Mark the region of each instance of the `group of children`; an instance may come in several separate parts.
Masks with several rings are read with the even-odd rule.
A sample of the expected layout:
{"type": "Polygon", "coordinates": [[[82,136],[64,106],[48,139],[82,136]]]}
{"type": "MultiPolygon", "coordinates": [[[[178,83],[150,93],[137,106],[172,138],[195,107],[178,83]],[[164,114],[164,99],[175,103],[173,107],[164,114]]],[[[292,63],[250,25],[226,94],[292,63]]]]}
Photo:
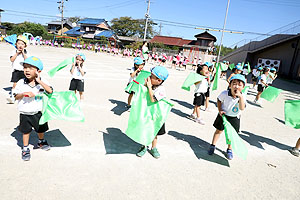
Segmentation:
{"type": "MultiPolygon", "coordinates": [[[[18,102],[18,109],[20,113],[20,121],[18,129],[23,135],[22,159],[25,161],[29,161],[31,156],[29,146],[29,139],[32,128],[37,132],[39,140],[37,146],[37,147],[47,151],[50,150],[50,146],[44,138],[44,134],[48,129],[48,124],[46,123],[39,126],[39,121],[42,115],[43,102],[41,94],[45,92],[49,94],[53,93],[53,89],[46,79],[41,78],[40,74],[43,69],[43,64],[41,60],[34,56],[29,56],[29,55],[26,49],[28,42],[27,37],[19,35],[15,45],[16,49],[11,53],[10,58],[13,70],[11,81],[13,84],[10,96],[7,100],[10,103],[14,103],[16,99],[18,102]]],[[[71,72],[72,78],[69,89],[73,91],[79,91],[81,100],[83,100],[84,82],[84,76],[86,71],[83,65],[86,58],[84,54],[80,53],[76,55],[76,62],[72,64],[71,72]]]]}
{"type": "MultiPolygon", "coordinates": [[[[18,109],[20,113],[20,123],[18,129],[23,135],[22,159],[26,161],[30,160],[31,155],[28,145],[30,133],[33,128],[38,134],[39,140],[37,146],[44,150],[49,150],[50,146],[44,138],[44,134],[48,129],[48,123],[39,125],[39,121],[42,115],[42,99],[40,94],[45,92],[51,94],[53,89],[46,79],[40,77],[40,74],[43,69],[43,63],[39,58],[29,55],[26,49],[28,42],[25,37],[19,36],[16,43],[16,48],[10,57],[13,68],[12,79],[13,85],[10,100],[14,99],[18,101],[18,109]]],[[[227,90],[222,91],[217,98],[217,103],[218,113],[213,125],[216,129],[210,146],[208,150],[208,155],[213,155],[216,148],[215,146],[224,128],[222,115],[223,115],[238,133],[240,129],[240,121],[241,111],[246,108],[246,94],[241,93],[246,84],[246,80],[245,76],[241,74],[242,70],[241,65],[238,64],[227,80],[229,84],[227,90]]],[[[194,100],[194,106],[193,113],[189,116],[196,122],[203,125],[205,124],[204,120],[200,118],[200,106],[208,105],[210,86],[215,77],[214,71],[215,67],[213,63],[207,62],[197,65],[196,73],[206,77],[195,83],[194,100]]],[[[156,66],[151,69],[151,74],[145,81],[145,86],[147,87],[151,102],[160,101],[166,97],[166,91],[163,84],[167,79],[169,75],[168,70],[162,66],[156,66]]],[[[86,69],[83,65],[86,59],[84,54],[80,53],[76,55],[76,61],[72,65],[71,70],[72,78],[69,89],[73,91],[79,91],[80,99],[83,100],[84,82],[84,77],[86,73],[86,69]]],[[[145,62],[141,57],[134,58],[134,66],[131,70],[129,83],[133,81],[143,69],[145,62]]],[[[274,79],[277,75],[269,76],[269,68],[265,68],[258,82],[258,92],[262,91],[261,87],[268,86],[268,78],[274,79]]],[[[160,157],[157,147],[157,136],[152,140],[152,147],[149,151],[154,158],[160,157]]],[[[226,156],[230,161],[233,157],[232,146],[228,145],[226,156]]],[[[142,157],[147,151],[147,147],[143,145],[136,155],[142,157]]],[[[296,145],[290,152],[294,155],[299,155],[299,140],[296,145]]],[[[127,108],[130,109],[132,98],[135,92],[130,92],[128,99],[128,103],[127,108]]],[[[166,134],[164,123],[156,135],[161,135],[166,134]]]]}

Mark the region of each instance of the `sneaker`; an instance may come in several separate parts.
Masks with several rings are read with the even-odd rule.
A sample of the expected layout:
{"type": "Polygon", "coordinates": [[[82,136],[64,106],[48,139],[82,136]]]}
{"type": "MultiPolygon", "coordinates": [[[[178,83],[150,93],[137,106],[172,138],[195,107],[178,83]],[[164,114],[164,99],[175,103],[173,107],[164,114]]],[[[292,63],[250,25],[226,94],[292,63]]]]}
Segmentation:
{"type": "Polygon", "coordinates": [[[194,114],[192,114],[187,117],[191,119],[196,119],[196,115],[194,114]]]}
{"type": "Polygon", "coordinates": [[[216,148],[214,145],[210,145],[210,149],[209,147],[208,153],[209,155],[213,155],[216,148]]]}
{"type": "Polygon", "coordinates": [[[201,118],[196,118],[195,121],[196,122],[202,125],[206,125],[205,124],[204,120],[200,119],[201,118]]]}
{"type": "Polygon", "coordinates": [[[23,149],[22,152],[22,159],[25,161],[29,161],[31,157],[29,148],[28,150],[24,151],[23,149]]]}
{"type": "Polygon", "coordinates": [[[6,100],[7,100],[9,104],[14,104],[15,102],[15,98],[11,96],[11,97],[6,98],[6,100]]]}
{"type": "Polygon", "coordinates": [[[157,149],[158,148],[154,148],[150,150],[150,154],[155,158],[156,158],[156,159],[160,157],[160,155],[157,149]]]}
{"type": "Polygon", "coordinates": [[[39,148],[46,151],[50,150],[50,146],[45,139],[43,142],[38,142],[38,148],[39,148]]]}
{"type": "Polygon", "coordinates": [[[294,147],[293,148],[288,150],[291,154],[297,157],[299,157],[300,153],[298,149],[294,147]]]}
{"type": "Polygon", "coordinates": [[[136,154],[138,157],[142,157],[144,155],[146,155],[144,154],[148,151],[147,150],[146,146],[142,146],[138,153],[136,154]]]}
{"type": "Polygon", "coordinates": [[[228,160],[232,160],[233,158],[233,154],[232,149],[227,149],[226,156],[226,157],[228,160]]]}

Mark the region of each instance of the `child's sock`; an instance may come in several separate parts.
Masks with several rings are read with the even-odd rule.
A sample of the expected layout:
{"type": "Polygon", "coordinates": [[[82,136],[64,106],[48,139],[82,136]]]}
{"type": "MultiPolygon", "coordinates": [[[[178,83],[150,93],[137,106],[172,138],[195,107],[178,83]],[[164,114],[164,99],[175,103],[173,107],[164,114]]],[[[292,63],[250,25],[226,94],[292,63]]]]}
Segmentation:
{"type": "Polygon", "coordinates": [[[45,139],[39,139],[39,143],[45,142],[45,139]]]}
{"type": "Polygon", "coordinates": [[[29,149],[29,145],[25,146],[23,146],[23,151],[28,151],[29,149]]]}

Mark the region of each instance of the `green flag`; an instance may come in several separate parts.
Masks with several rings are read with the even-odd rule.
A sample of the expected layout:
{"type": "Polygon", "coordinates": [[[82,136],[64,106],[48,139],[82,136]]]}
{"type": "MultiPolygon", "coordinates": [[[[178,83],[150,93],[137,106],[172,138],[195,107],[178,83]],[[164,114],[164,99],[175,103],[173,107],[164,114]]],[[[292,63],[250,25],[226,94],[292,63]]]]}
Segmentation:
{"type": "Polygon", "coordinates": [[[67,91],[65,92],[54,92],[51,94],[47,94],[45,93],[42,95],[43,99],[43,105],[42,116],[40,119],[39,124],[43,124],[48,121],[51,120],[56,119],[60,120],[75,121],[84,122],[85,119],[80,107],[79,102],[74,92],[75,91],[67,91]]]}
{"type": "Polygon", "coordinates": [[[194,72],[191,72],[185,80],[181,88],[185,90],[190,91],[190,86],[191,86],[195,83],[201,81],[206,78],[206,77],[194,72]]]}
{"type": "Polygon", "coordinates": [[[233,63],[229,65],[230,70],[232,70],[235,66],[235,64],[233,63]]]}
{"type": "Polygon", "coordinates": [[[262,98],[266,99],[266,100],[271,102],[273,103],[278,96],[282,91],[283,90],[270,86],[269,86],[262,92],[261,97],[262,98]]]}
{"type": "Polygon", "coordinates": [[[133,98],[129,119],[128,123],[128,127],[126,131],[126,135],[130,138],[136,142],[146,146],[150,144],[154,139],[162,126],[165,122],[170,111],[173,105],[167,101],[168,100],[163,99],[157,102],[151,102],[148,90],[144,85],[133,83],[137,85],[137,89],[133,98]]]}
{"type": "Polygon", "coordinates": [[[53,77],[56,73],[57,72],[64,68],[70,64],[74,63],[75,61],[74,62],[74,57],[73,57],[66,59],[63,61],[57,66],[53,68],[49,71],[48,70],[48,75],[51,77],[53,77]]]}
{"type": "Polygon", "coordinates": [[[249,62],[247,63],[248,65],[248,73],[251,73],[251,68],[249,62]]]}
{"type": "Polygon", "coordinates": [[[244,62],[242,62],[241,65],[242,69],[244,66],[244,62]]]}
{"type": "Polygon", "coordinates": [[[232,126],[227,120],[225,116],[225,115],[222,116],[223,120],[224,129],[226,141],[227,144],[232,146],[233,151],[240,157],[245,160],[246,160],[248,152],[248,150],[247,148],[240,137],[239,136],[236,131],[232,126]]]}
{"type": "MultiPolygon", "coordinates": [[[[149,77],[151,74],[151,72],[143,70],[142,69],[136,78],[135,81],[142,85],[144,85],[145,81],[145,79],[149,77]]],[[[132,82],[128,84],[129,85],[125,88],[125,92],[126,91],[130,93],[132,91],[136,91],[137,89],[137,85],[136,83],[135,85],[133,80],[132,82]]]]}
{"type": "Polygon", "coordinates": [[[213,84],[212,91],[213,91],[218,89],[218,85],[220,74],[220,64],[218,64],[215,76],[213,84]]]}
{"type": "Polygon", "coordinates": [[[226,71],[228,69],[228,65],[227,65],[224,63],[219,63],[219,64],[221,67],[221,71],[226,71]]]}
{"type": "Polygon", "coordinates": [[[242,93],[247,94],[249,90],[250,86],[245,86],[243,90],[242,89],[242,93]]]}
{"type": "Polygon", "coordinates": [[[300,100],[286,100],[285,103],[285,124],[292,127],[296,129],[300,129],[300,100]]]}

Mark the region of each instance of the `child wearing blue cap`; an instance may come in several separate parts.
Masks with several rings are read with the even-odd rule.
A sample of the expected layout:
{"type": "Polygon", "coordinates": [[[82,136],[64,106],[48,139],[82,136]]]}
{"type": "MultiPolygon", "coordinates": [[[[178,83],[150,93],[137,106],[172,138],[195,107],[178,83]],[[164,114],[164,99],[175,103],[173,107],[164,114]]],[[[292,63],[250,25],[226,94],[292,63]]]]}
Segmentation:
{"type": "Polygon", "coordinates": [[[264,90],[267,86],[268,88],[267,79],[269,75],[269,68],[264,68],[263,70],[263,74],[259,77],[258,86],[257,90],[258,92],[254,101],[254,103],[261,105],[261,102],[259,101],[261,94],[264,90]]]}
{"type": "Polygon", "coordinates": [[[232,72],[231,75],[228,77],[227,82],[230,83],[231,78],[235,75],[240,74],[241,74],[241,73],[243,69],[243,67],[239,64],[237,64],[233,70],[233,74],[232,72]]]}
{"type": "Polygon", "coordinates": [[[84,61],[86,60],[86,56],[82,53],[78,53],[75,58],[76,58],[75,64],[74,62],[72,65],[72,67],[70,71],[72,76],[72,81],[71,79],[69,90],[74,91],[76,95],[76,91],[79,91],[80,96],[80,100],[82,101],[84,97],[83,98],[84,86],[84,77],[86,73],[86,69],[83,65],[84,61]]]}
{"type": "Polygon", "coordinates": [[[276,70],[273,66],[270,70],[269,76],[267,78],[267,82],[268,86],[272,86],[273,81],[277,78],[277,75],[276,70]]]}
{"type": "MultiPolygon", "coordinates": [[[[169,73],[165,67],[159,66],[157,66],[151,69],[151,76],[146,79],[145,85],[147,86],[151,102],[154,102],[159,101],[165,98],[166,98],[166,92],[164,86],[161,84],[168,78],[169,74],[169,73]]],[[[149,151],[151,155],[155,158],[159,158],[160,156],[156,146],[157,146],[157,136],[156,136],[154,140],[152,142],[152,147],[150,151],[149,151]]],[[[138,157],[142,157],[147,152],[147,148],[146,146],[142,146],[138,153],[136,154],[138,157]]],[[[156,135],[161,135],[162,135],[166,133],[165,129],[165,125],[164,123],[156,135]]]]}
{"type": "Polygon", "coordinates": [[[252,81],[253,85],[252,88],[255,88],[256,84],[258,80],[258,78],[260,75],[261,69],[263,68],[259,67],[258,69],[256,65],[252,71],[252,81]]]}
{"type": "Polygon", "coordinates": [[[48,124],[39,125],[39,121],[42,115],[41,110],[42,112],[43,102],[41,98],[36,95],[43,93],[43,92],[52,93],[53,89],[45,79],[41,79],[40,74],[43,69],[43,65],[40,59],[33,56],[31,56],[22,63],[24,71],[25,78],[18,81],[14,90],[13,91],[16,100],[18,100],[18,109],[20,113],[20,123],[18,127],[19,131],[23,134],[23,138],[22,159],[26,161],[30,160],[29,137],[33,127],[38,134],[39,141],[38,143],[38,147],[44,150],[50,150],[50,146],[44,138],[44,132],[48,130],[48,124]]]}
{"type": "Polygon", "coordinates": [[[210,66],[213,64],[206,62],[202,65],[198,66],[196,73],[200,74],[200,75],[208,77],[206,78],[208,79],[204,79],[195,83],[194,99],[193,103],[194,107],[193,112],[190,116],[191,119],[196,120],[194,121],[202,125],[206,125],[205,124],[204,120],[200,118],[200,106],[204,106],[205,102],[205,94],[209,96],[207,93],[208,93],[209,73],[208,66],[210,66]]]}
{"type": "MultiPolygon", "coordinates": [[[[241,111],[245,109],[246,105],[246,95],[242,93],[243,88],[245,87],[246,81],[244,76],[240,74],[235,74],[237,75],[232,76],[229,83],[229,89],[224,91],[218,96],[217,101],[217,105],[219,112],[217,116],[213,125],[216,129],[212,141],[212,143],[208,151],[208,155],[213,155],[216,148],[216,143],[224,129],[222,115],[225,115],[228,121],[233,127],[238,134],[240,127],[240,121],[241,111]]],[[[233,157],[232,148],[229,144],[226,154],[227,159],[231,160],[233,157]]]]}
{"type": "MultiPolygon", "coordinates": [[[[138,57],[137,57],[135,58],[134,59],[134,67],[132,67],[130,74],[130,78],[128,83],[127,85],[131,83],[134,79],[135,80],[139,73],[143,68],[145,64],[145,63],[142,58],[138,57]]],[[[128,99],[128,105],[125,107],[129,110],[127,111],[130,111],[131,105],[131,101],[134,93],[132,90],[129,94],[128,99]]],[[[126,92],[128,93],[127,90],[126,92]]]]}

